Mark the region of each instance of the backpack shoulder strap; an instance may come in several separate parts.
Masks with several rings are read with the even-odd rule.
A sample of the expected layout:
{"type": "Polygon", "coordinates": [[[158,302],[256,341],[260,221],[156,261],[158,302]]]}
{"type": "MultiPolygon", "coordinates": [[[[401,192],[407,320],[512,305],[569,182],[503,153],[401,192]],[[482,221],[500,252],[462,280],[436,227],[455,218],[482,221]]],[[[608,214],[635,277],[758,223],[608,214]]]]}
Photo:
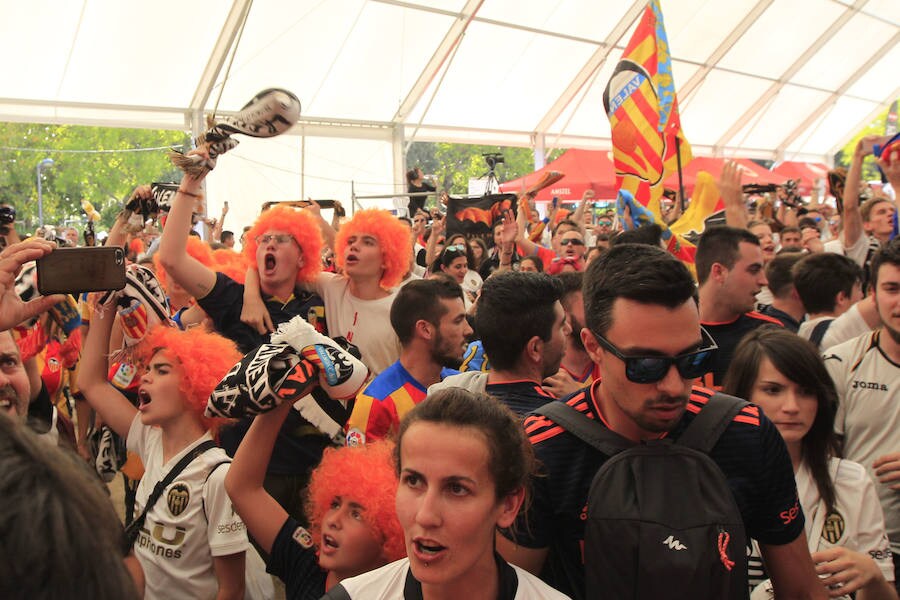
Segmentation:
{"type": "Polygon", "coordinates": [[[606,427],[587,417],[571,406],[562,401],[554,400],[538,408],[534,413],[542,415],[553,421],[583,441],[587,443],[609,457],[631,448],[636,444],[612,431],[606,427]]]}
{"type": "Polygon", "coordinates": [[[822,341],[826,333],[834,319],[826,319],[816,324],[811,333],[809,339],[817,348],[820,347],[822,341]]]}
{"type": "Polygon", "coordinates": [[[186,453],[154,487],[144,507],[144,511],[125,528],[125,544],[124,548],[127,555],[137,538],[140,529],[142,528],[148,514],[167,486],[171,484],[180,473],[195,459],[207,451],[217,446],[212,440],[205,440],[193,448],[190,452],[186,453]]]}
{"type": "Polygon", "coordinates": [[[676,443],[696,450],[706,454],[710,452],[733,419],[749,403],[742,399],[719,392],[716,392],[679,437],[676,443]]]}

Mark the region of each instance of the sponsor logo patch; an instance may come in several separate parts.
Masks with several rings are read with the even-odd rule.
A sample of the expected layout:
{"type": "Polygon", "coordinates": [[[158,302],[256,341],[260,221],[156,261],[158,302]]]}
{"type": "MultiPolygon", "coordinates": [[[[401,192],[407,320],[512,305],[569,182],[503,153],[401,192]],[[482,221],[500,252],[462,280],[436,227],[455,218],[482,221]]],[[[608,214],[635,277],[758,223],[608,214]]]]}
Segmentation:
{"type": "Polygon", "coordinates": [[[313,546],[313,539],[311,535],[305,528],[301,527],[297,527],[294,532],[292,536],[293,540],[298,544],[304,548],[308,549],[313,546]]]}

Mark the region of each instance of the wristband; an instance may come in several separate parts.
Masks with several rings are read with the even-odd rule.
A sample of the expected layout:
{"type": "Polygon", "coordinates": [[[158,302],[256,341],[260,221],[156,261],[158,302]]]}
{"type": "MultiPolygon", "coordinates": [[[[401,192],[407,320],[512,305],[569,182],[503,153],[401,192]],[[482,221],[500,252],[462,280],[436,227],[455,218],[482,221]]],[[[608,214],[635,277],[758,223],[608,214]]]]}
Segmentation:
{"type": "Polygon", "coordinates": [[[178,187],[177,192],[193,198],[198,199],[202,198],[202,194],[199,194],[187,191],[178,187]]]}

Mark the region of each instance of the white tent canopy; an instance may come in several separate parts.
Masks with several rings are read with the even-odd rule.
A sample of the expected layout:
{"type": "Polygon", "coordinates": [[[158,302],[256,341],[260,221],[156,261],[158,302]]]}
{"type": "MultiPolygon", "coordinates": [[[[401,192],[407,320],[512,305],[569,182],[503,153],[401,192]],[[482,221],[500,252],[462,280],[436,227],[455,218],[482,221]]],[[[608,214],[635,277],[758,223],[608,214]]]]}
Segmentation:
{"type": "MultiPolygon", "coordinates": [[[[3,12],[0,52],[7,57],[0,87],[0,120],[201,130],[203,111],[235,112],[259,90],[284,86],[301,97],[304,115],[292,134],[271,140],[246,140],[222,161],[210,180],[211,196],[221,198],[297,198],[300,194],[348,199],[352,180],[357,194],[393,193],[402,187],[403,155],[409,141],[448,141],[526,146],[542,151],[562,147],[609,148],[609,125],[602,106],[602,91],[646,3],[611,0],[266,0],[118,1],[0,0],[3,12]]],[[[662,0],[684,130],[696,154],[826,162],[862,126],[900,94],[900,1],[890,0],[662,0]]]]}

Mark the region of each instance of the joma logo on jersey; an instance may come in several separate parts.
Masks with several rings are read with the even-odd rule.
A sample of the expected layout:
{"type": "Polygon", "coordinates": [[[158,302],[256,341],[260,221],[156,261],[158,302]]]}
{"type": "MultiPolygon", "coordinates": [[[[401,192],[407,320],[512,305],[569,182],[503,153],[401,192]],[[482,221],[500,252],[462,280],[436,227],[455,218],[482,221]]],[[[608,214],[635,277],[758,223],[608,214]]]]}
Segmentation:
{"type": "Polygon", "coordinates": [[[867,382],[858,380],[854,380],[852,383],[852,389],[867,389],[879,391],[889,391],[888,387],[884,384],[876,382],[867,382]]]}

